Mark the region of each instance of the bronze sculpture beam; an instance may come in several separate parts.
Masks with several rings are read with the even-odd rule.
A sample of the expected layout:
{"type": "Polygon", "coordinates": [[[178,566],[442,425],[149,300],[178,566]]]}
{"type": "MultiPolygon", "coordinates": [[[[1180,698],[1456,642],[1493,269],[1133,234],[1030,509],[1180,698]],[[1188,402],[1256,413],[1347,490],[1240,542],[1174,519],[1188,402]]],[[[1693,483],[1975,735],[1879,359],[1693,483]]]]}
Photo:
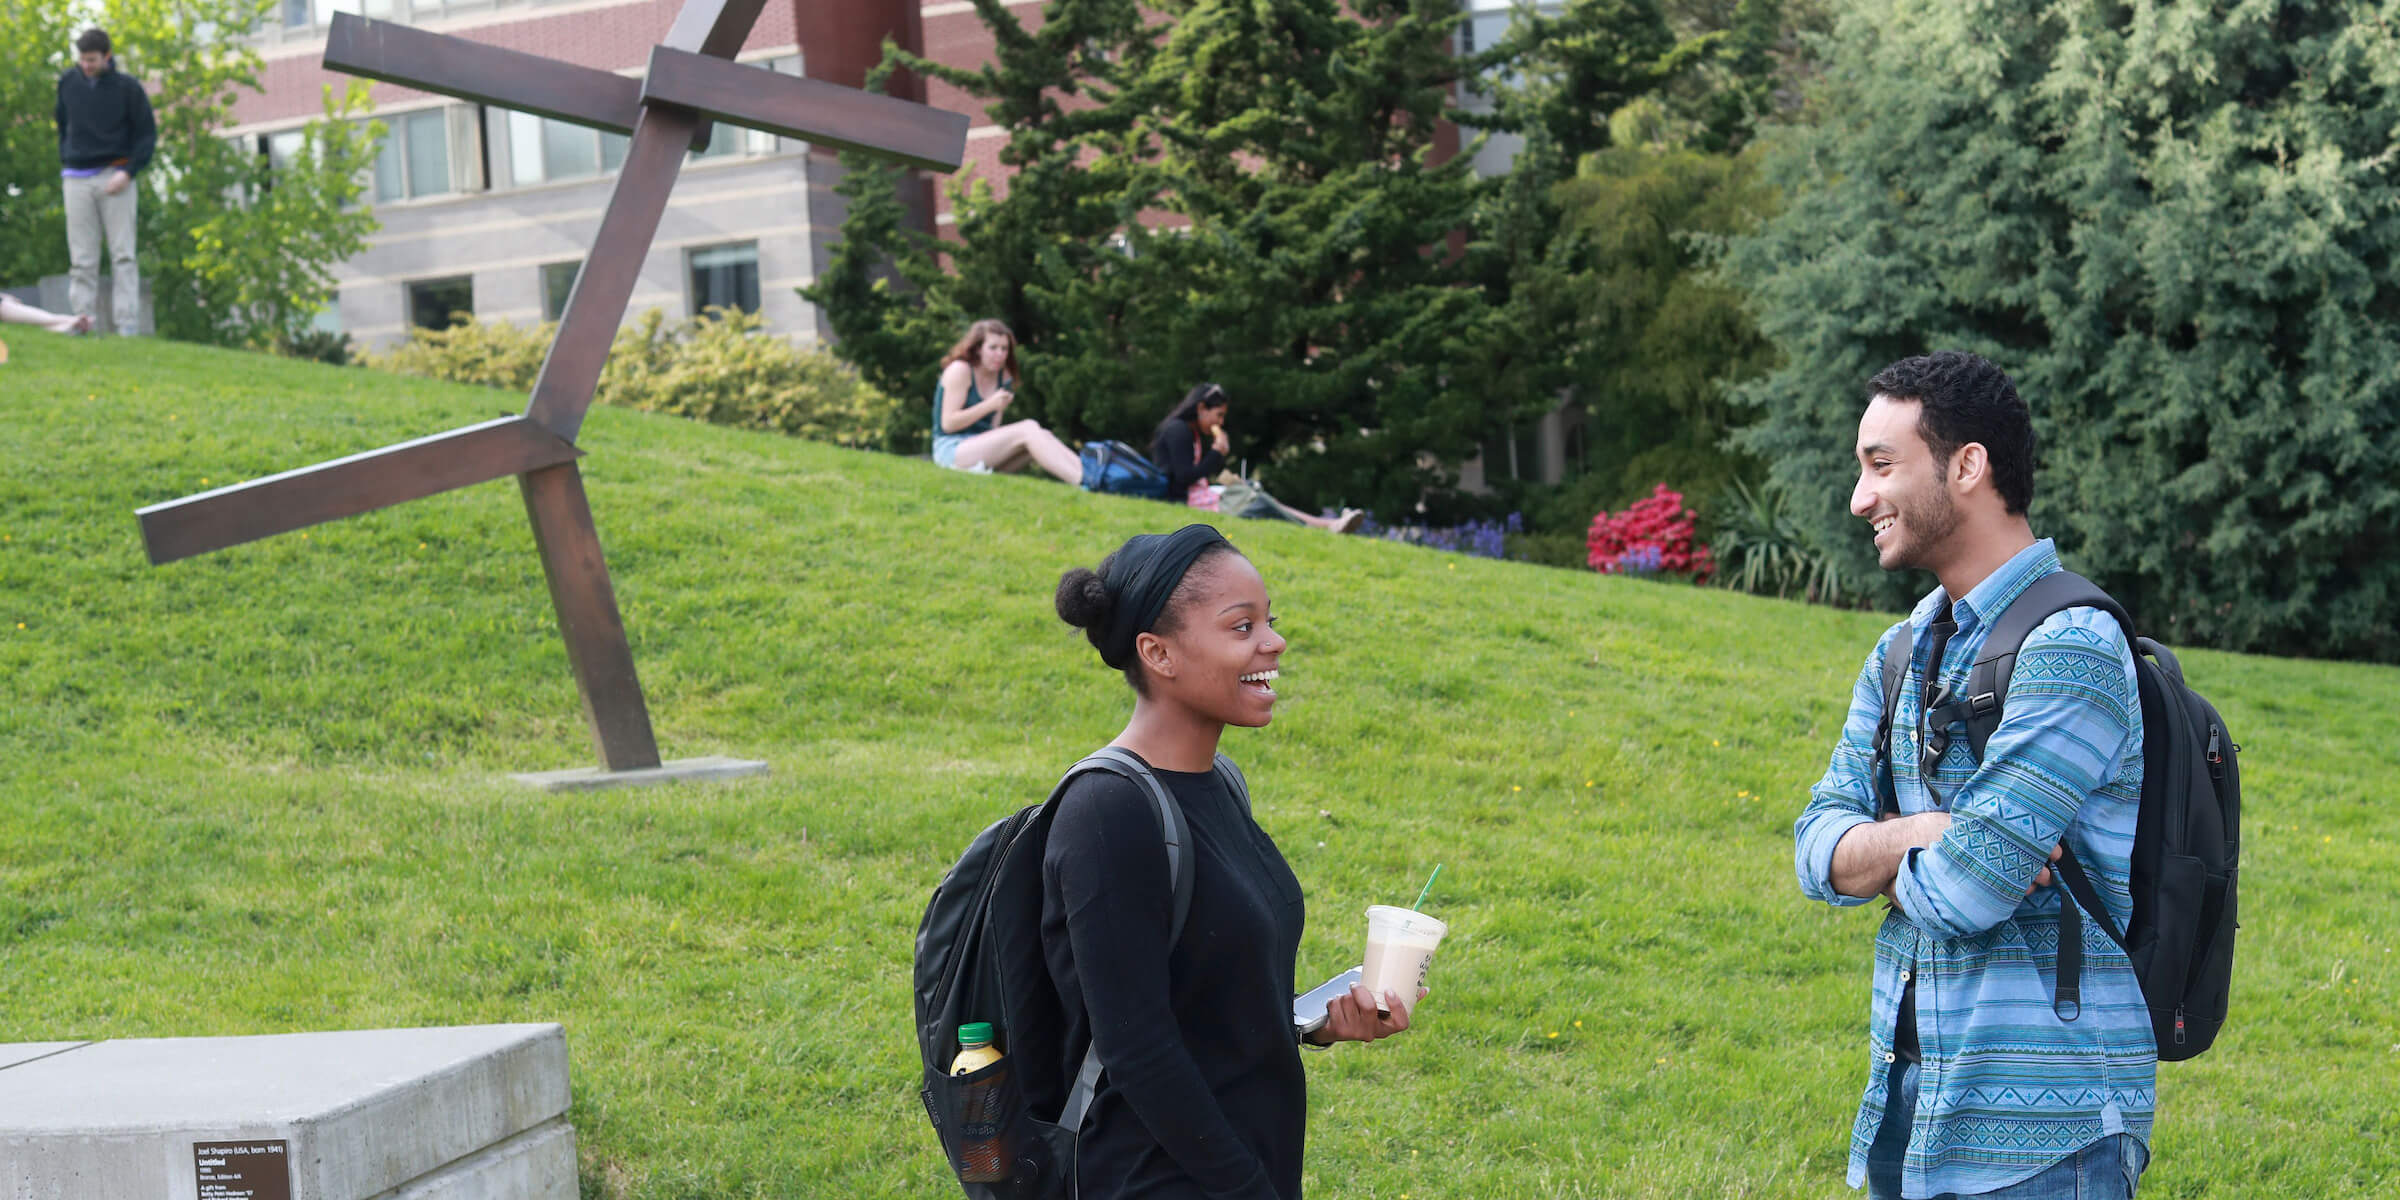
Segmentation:
{"type": "Polygon", "coordinates": [[[965,116],[813,79],[759,72],[759,77],[735,76],[702,56],[658,46],[654,48],[642,92],[643,103],[673,103],[734,124],[823,145],[875,152],[915,166],[949,171],[960,164],[968,121],[965,116]]]}
{"type": "Polygon", "coordinates": [[[160,564],[475,484],[573,461],[581,451],[522,416],[513,416],[281,473],[142,508],[137,512],[150,561],[160,564]]]}
{"type": "Polygon", "coordinates": [[[641,80],[349,13],[337,13],[329,28],[323,64],[329,69],[427,91],[526,112],[616,133],[630,133],[641,110],[641,80]]]}
{"type": "MultiPolygon", "coordinates": [[[[766,0],[687,0],[651,61],[646,81],[345,13],[333,17],[323,58],[327,68],[631,136],[590,253],[581,267],[523,414],[144,508],[138,514],[151,561],[162,563],[511,474],[517,476],[592,736],[608,775],[635,782],[697,771],[712,778],[764,769],[764,764],[701,759],[661,767],[653,730],[576,458],[575,442],[687,151],[702,146],[715,119],[824,145],[862,149],[924,168],[955,169],[963,160],[967,118],[894,99],[733,64],[766,0]]],[[[544,786],[576,786],[601,780],[547,781],[544,786]]]]}

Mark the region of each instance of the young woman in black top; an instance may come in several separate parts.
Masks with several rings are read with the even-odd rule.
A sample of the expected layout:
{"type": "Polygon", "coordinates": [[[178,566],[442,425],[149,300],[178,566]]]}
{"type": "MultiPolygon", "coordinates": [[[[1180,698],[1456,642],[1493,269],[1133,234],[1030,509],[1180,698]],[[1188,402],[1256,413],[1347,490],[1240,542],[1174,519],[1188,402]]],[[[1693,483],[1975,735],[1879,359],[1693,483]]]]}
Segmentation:
{"type": "Polygon", "coordinates": [[[1337,518],[1311,516],[1280,502],[1246,479],[1218,488],[1208,482],[1223,468],[1231,446],[1223,424],[1230,402],[1222,387],[1211,382],[1195,386],[1164,418],[1154,435],[1150,455],[1168,477],[1167,499],[1183,499],[1190,507],[1248,517],[1286,520],[1345,533],[1356,529],[1365,515],[1358,510],[1346,508],[1337,518]]]}
{"type": "MultiPolygon", "coordinates": [[[[1268,725],[1284,639],[1273,630],[1268,593],[1256,569],[1211,526],[1193,524],[1173,534],[1136,536],[1094,570],[1068,570],[1055,597],[1060,617],[1085,631],[1108,665],[1124,672],[1136,695],[1132,719],[1112,744],[1140,756],[1173,794],[1192,829],[1194,880],[1187,926],[1176,945],[1166,945],[1172,906],[1158,818],[1134,783],[1100,771],[1081,776],[1061,798],[1045,852],[1042,938],[1049,971],[1069,1014],[1068,1046],[1095,1045],[1105,1072],[1080,1137],[1076,1175],[1079,1200],[1298,1200],[1306,1113],[1305,1081],[1290,1019],[1304,898],[1281,853],[1211,770],[1223,729],[1268,725]]],[[[1328,1021],[1311,1042],[1370,1041],[1406,1030],[1414,997],[1385,996],[1386,1019],[1365,987],[1356,987],[1330,1004],[1328,1021]]],[[[1079,1061],[1060,1064],[1071,1079],[1079,1061]]]]}

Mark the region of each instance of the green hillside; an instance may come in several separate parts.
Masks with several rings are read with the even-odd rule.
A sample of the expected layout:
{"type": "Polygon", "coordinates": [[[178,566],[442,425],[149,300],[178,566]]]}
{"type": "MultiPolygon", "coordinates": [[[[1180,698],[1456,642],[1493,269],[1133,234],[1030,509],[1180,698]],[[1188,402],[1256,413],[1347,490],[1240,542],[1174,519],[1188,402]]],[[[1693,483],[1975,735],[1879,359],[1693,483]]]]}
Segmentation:
{"type": "MultiPolygon", "coordinates": [[[[504,772],[583,765],[592,758],[515,488],[500,482],[158,569],[145,564],[135,507],[516,410],[511,395],[172,345],[53,338],[12,328],[0,409],[0,1040],[215,1034],[548,1019],[568,1028],[586,1197],[952,1196],[915,1094],[906,968],[924,897],[964,842],[1120,727],[1128,695],[1049,606],[1058,571],[1183,514],[1155,505],[607,409],[585,426],[586,474],[665,752],[767,758],[769,779],[555,798],[508,783],[504,772]]],[[[1447,864],[1426,907],[1454,923],[1414,1033],[1310,1059],[1312,1196],[1838,1196],[1863,1053],[1872,914],[1808,905],[1792,884],[1790,824],[1824,765],[1851,678],[1885,619],[1242,522],[1230,532],[1263,570],[1292,643],[1275,725],[1227,737],[1311,903],[1300,974],[1316,979],[1355,961],[1367,903],[1407,901],[1437,861],[1447,864]]],[[[2400,670],[2189,652],[2183,661],[2243,742],[2250,817],[2236,1019],[2208,1057],[2162,1068],[2162,1119],[2144,1197],[2400,1195],[2400,986],[2393,720],[2400,670]]]]}

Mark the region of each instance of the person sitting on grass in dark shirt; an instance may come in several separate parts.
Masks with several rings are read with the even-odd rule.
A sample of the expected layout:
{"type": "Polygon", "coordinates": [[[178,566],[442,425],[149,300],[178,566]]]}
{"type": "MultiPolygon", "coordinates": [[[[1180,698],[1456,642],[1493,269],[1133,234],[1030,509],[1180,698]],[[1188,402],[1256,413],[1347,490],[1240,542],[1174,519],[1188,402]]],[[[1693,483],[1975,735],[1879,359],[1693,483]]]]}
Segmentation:
{"type": "Polygon", "coordinates": [[[1357,509],[1344,509],[1338,517],[1311,516],[1280,502],[1249,480],[1239,478],[1221,486],[1210,482],[1224,466],[1230,446],[1224,423],[1230,400],[1222,388],[1213,382],[1196,385],[1167,415],[1153,436],[1152,459],[1169,478],[1166,499],[1181,499],[1190,507],[1247,517],[1286,520],[1344,533],[1357,529],[1365,515],[1357,509]]]}

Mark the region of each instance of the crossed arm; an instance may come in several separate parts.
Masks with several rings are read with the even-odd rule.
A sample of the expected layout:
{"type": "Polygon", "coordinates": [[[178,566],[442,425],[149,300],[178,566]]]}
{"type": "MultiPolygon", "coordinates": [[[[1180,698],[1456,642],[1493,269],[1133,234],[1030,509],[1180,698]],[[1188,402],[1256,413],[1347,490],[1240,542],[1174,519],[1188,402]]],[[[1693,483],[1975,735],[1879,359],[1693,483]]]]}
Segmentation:
{"type": "Polygon", "coordinates": [[[1856,685],[1841,741],[1795,828],[1797,869],[1804,894],[1837,905],[1856,905],[1886,894],[1909,920],[1936,937],[1962,937],[1990,928],[2010,916],[2027,895],[2050,882],[2066,830],[2091,795],[2115,778],[2127,740],[2138,732],[2138,703],[2132,691],[2130,654],[2110,617],[2075,609],[2038,629],[2021,651],[2004,718],[1976,771],[1953,797],[1952,809],[1878,819],[1873,784],[1873,736],[1882,708],[1879,664],[1890,635],[1867,660],[1856,685]],[[2108,627],[2094,628],[2075,614],[2090,614],[2108,627]]]}

